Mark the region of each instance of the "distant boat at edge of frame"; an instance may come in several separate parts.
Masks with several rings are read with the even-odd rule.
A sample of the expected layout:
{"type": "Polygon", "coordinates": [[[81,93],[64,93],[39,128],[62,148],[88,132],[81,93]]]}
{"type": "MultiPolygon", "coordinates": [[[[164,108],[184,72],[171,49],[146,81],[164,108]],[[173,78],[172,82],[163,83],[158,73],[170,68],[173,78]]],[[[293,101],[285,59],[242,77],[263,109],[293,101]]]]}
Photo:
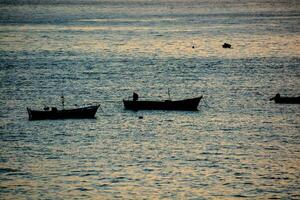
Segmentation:
{"type": "Polygon", "coordinates": [[[274,99],[275,103],[284,104],[300,104],[300,96],[296,97],[281,97],[279,93],[277,93],[274,97],[270,98],[270,101],[273,101],[274,99]]]}

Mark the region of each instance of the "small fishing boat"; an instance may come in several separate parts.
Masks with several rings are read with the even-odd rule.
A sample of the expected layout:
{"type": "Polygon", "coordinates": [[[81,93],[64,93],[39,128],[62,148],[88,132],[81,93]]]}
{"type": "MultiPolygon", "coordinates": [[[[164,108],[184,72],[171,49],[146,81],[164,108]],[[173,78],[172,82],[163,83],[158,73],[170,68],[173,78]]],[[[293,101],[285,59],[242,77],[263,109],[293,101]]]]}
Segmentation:
{"type": "Polygon", "coordinates": [[[138,100],[138,97],[136,93],[134,93],[133,98],[132,100],[128,99],[128,100],[123,99],[123,102],[125,109],[133,110],[137,111],[138,110],[174,110],[189,111],[193,111],[197,110],[199,103],[202,98],[202,96],[194,98],[174,101],[172,100],[158,101],[154,101],[138,100]]]}
{"type": "Polygon", "coordinates": [[[70,109],[64,109],[64,96],[61,97],[62,101],[62,108],[63,109],[59,110],[55,107],[50,108],[45,106],[44,110],[33,110],[27,107],[27,111],[29,116],[29,120],[35,120],[54,119],[71,119],[94,118],[97,111],[100,106],[100,105],[87,106],[85,107],[70,109]]]}
{"type": "Polygon", "coordinates": [[[224,48],[231,48],[231,44],[227,43],[225,43],[221,46],[224,48]]]}
{"type": "Polygon", "coordinates": [[[288,104],[300,104],[300,96],[296,97],[281,97],[279,93],[278,92],[275,96],[270,99],[270,101],[273,101],[274,99],[275,103],[288,104]]]}
{"type": "Polygon", "coordinates": [[[65,109],[59,110],[55,107],[52,107],[51,110],[33,110],[29,108],[27,108],[28,113],[29,117],[29,120],[35,120],[54,119],[71,119],[78,118],[76,119],[83,118],[94,118],[98,108],[99,108],[100,105],[96,105],[94,106],[89,106],[80,108],[70,109],[65,109]]]}

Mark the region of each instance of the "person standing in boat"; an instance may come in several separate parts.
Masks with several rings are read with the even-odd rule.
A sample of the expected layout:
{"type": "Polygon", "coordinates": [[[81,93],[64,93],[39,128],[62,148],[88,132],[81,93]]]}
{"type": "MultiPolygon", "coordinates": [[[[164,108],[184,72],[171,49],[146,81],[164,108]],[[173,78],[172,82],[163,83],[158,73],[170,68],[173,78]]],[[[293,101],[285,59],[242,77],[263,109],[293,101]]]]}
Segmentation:
{"type": "Polygon", "coordinates": [[[280,99],[280,97],[281,97],[279,93],[277,93],[274,98],[273,96],[270,100],[270,101],[275,100],[275,101],[280,99]]]}
{"type": "Polygon", "coordinates": [[[137,101],[139,97],[137,93],[133,92],[133,101],[137,101]]]}

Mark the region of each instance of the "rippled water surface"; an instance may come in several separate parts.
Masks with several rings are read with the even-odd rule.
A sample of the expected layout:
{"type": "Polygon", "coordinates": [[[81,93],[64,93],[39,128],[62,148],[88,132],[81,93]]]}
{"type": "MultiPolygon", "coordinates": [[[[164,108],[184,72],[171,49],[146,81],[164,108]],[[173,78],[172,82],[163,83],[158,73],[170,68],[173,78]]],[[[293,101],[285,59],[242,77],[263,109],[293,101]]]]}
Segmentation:
{"type": "Polygon", "coordinates": [[[0,6],[0,199],[226,199],[300,199],[300,105],[278,105],[268,100],[278,92],[288,96],[300,96],[300,2],[291,0],[273,1],[256,0],[244,1],[233,0],[223,1],[177,1],[173,0],[153,1],[142,0],[96,1],[69,1],[1,0],[0,6]],[[100,102],[102,109],[97,112],[96,119],[80,120],[28,121],[26,107],[41,108],[45,105],[59,106],[62,91],[66,97],[66,107],[100,102]],[[125,111],[121,102],[135,91],[146,99],[167,99],[169,87],[172,100],[204,95],[197,112],[157,111],[125,111]],[[222,49],[223,42],[232,43],[233,49],[222,49]]]}

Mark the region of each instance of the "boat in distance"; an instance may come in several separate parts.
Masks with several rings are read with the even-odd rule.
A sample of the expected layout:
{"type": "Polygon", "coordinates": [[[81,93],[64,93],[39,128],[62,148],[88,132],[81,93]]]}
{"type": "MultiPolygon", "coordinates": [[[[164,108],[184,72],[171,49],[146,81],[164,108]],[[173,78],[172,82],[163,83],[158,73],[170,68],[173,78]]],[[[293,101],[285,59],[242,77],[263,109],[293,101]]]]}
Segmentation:
{"type": "Polygon", "coordinates": [[[133,98],[133,100],[127,100],[123,99],[123,102],[125,109],[133,110],[137,111],[138,110],[171,110],[190,111],[196,111],[198,107],[199,103],[202,98],[202,96],[194,98],[172,101],[174,100],[156,101],[152,101],[140,100],[133,98]]]}
{"type": "Polygon", "coordinates": [[[278,92],[275,96],[270,99],[270,101],[273,101],[274,99],[275,103],[286,104],[300,104],[300,96],[296,97],[281,97],[279,93],[278,92]]]}
{"type": "Polygon", "coordinates": [[[36,120],[55,119],[77,119],[90,118],[94,118],[98,108],[101,106],[99,105],[95,105],[93,106],[88,106],[80,108],[58,110],[56,107],[52,107],[51,110],[48,107],[43,110],[33,110],[27,107],[27,111],[29,116],[29,120],[36,120]]]}

